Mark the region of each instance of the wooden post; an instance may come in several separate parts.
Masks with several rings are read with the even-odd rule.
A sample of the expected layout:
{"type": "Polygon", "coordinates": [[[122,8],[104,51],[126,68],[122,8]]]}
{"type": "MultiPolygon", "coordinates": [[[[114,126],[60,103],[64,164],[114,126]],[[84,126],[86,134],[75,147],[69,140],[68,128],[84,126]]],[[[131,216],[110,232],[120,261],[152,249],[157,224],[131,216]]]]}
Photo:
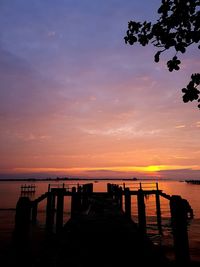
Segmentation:
{"type": "Polygon", "coordinates": [[[123,183],[123,190],[125,190],[126,186],[125,188],[125,183],[123,183]]]}
{"type": "Polygon", "coordinates": [[[81,193],[82,187],[80,186],[79,185],[78,192],[76,192],[76,187],[72,187],[72,191],[71,204],[71,217],[73,217],[77,215],[80,211],[81,207],[81,193]]]}
{"type": "Polygon", "coordinates": [[[118,205],[119,205],[120,199],[120,192],[119,185],[115,185],[115,198],[118,205]]]}
{"type": "Polygon", "coordinates": [[[111,184],[109,183],[107,183],[107,190],[108,194],[111,194],[111,184]]]}
{"type": "MultiPolygon", "coordinates": [[[[73,217],[76,209],[75,196],[76,191],[76,187],[72,187],[71,203],[71,217],[73,217]]],[[[77,188],[78,190],[78,186],[77,184],[77,188]]]]}
{"type": "Polygon", "coordinates": [[[128,219],[129,217],[131,220],[131,197],[129,188],[125,188],[124,192],[125,194],[125,213],[128,219]]]}
{"type": "Polygon", "coordinates": [[[159,234],[162,234],[162,224],[161,211],[160,202],[160,198],[158,186],[158,183],[156,183],[156,189],[157,189],[155,194],[156,200],[156,206],[157,222],[159,234]]]}
{"type": "Polygon", "coordinates": [[[78,190],[76,194],[76,211],[79,212],[81,211],[82,207],[82,198],[83,186],[79,186],[78,190]]]}
{"type": "Polygon", "coordinates": [[[53,224],[52,223],[52,216],[53,216],[52,212],[53,212],[52,208],[52,204],[53,194],[52,192],[48,192],[47,195],[47,199],[46,214],[46,228],[48,231],[52,231],[53,224]]]}
{"type": "Polygon", "coordinates": [[[113,184],[112,187],[113,195],[113,199],[117,202],[118,201],[117,198],[118,197],[117,192],[117,185],[113,184]]]}
{"type": "Polygon", "coordinates": [[[32,204],[32,223],[35,224],[36,224],[37,220],[37,214],[38,204],[35,200],[32,204]]]}
{"type": "Polygon", "coordinates": [[[87,183],[87,191],[88,195],[91,195],[93,192],[93,183],[89,183],[88,185],[87,183]]]}
{"type": "Polygon", "coordinates": [[[15,241],[22,243],[28,241],[29,237],[29,233],[31,218],[31,209],[32,205],[31,204],[31,200],[27,197],[20,197],[18,201],[16,206],[15,223],[14,235],[13,236],[15,241]]]}
{"type": "Polygon", "coordinates": [[[119,204],[119,196],[120,198],[119,193],[119,186],[118,185],[114,185],[114,198],[118,206],[119,204]]]}
{"type": "Polygon", "coordinates": [[[123,203],[122,192],[123,191],[121,185],[118,189],[118,197],[119,195],[118,200],[118,204],[121,211],[123,207],[123,203]]]}
{"type": "Polygon", "coordinates": [[[55,207],[56,201],[56,197],[55,193],[52,194],[51,205],[51,219],[52,227],[54,225],[55,213],[55,207]]]}
{"type": "Polygon", "coordinates": [[[175,195],[171,197],[170,202],[171,218],[172,228],[174,243],[175,255],[177,263],[181,266],[188,266],[190,262],[189,245],[188,235],[187,228],[187,211],[184,200],[179,196],[175,195]]]}
{"type": "Polygon", "coordinates": [[[139,229],[142,234],[146,234],[146,213],[145,208],[144,193],[142,189],[139,189],[138,192],[137,196],[138,204],[138,217],[139,229]]]}
{"type": "Polygon", "coordinates": [[[85,184],[84,186],[83,184],[82,190],[83,188],[82,193],[82,205],[81,205],[83,210],[86,209],[87,209],[88,205],[88,197],[89,189],[88,191],[89,188],[87,184],[85,184]]]}
{"type": "Polygon", "coordinates": [[[62,229],[63,225],[63,216],[64,200],[64,192],[63,188],[59,189],[58,188],[57,195],[57,204],[56,221],[56,232],[58,232],[62,229]]]}

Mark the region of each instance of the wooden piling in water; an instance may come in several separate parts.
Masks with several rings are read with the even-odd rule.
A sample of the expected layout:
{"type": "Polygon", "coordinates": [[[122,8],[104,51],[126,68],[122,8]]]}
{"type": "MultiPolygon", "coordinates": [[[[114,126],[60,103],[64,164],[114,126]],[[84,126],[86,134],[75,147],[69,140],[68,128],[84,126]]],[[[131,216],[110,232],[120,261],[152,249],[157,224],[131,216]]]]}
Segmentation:
{"type": "Polygon", "coordinates": [[[88,195],[91,195],[93,192],[93,184],[91,183],[90,183],[86,184],[86,186],[88,195]]]}
{"type": "Polygon", "coordinates": [[[54,225],[55,214],[56,208],[55,210],[56,200],[56,194],[52,194],[52,198],[51,202],[52,200],[51,204],[52,202],[51,206],[52,212],[51,218],[52,222],[52,225],[54,225]]]}
{"type": "Polygon", "coordinates": [[[75,202],[76,198],[75,200],[76,187],[72,187],[72,191],[71,202],[71,216],[72,218],[74,214],[76,209],[76,200],[75,202]]]}
{"type": "Polygon", "coordinates": [[[74,217],[75,216],[80,212],[81,208],[81,194],[82,188],[83,187],[79,186],[77,192],[76,191],[76,187],[72,187],[71,203],[71,217],[74,217]]]}
{"type": "Polygon", "coordinates": [[[177,263],[181,266],[186,266],[190,263],[189,244],[187,226],[187,212],[184,201],[180,196],[175,195],[171,197],[170,202],[171,219],[174,244],[175,255],[177,263]]]}
{"type": "Polygon", "coordinates": [[[137,196],[138,206],[138,219],[139,229],[142,234],[146,234],[146,212],[145,208],[144,193],[142,189],[139,189],[138,192],[137,196]]]}
{"type": "Polygon", "coordinates": [[[14,234],[14,238],[17,242],[21,242],[28,241],[29,237],[29,231],[31,219],[31,200],[27,197],[20,197],[18,201],[16,206],[15,223],[14,234]]]}
{"type": "Polygon", "coordinates": [[[64,201],[64,191],[61,187],[61,189],[57,189],[57,204],[56,221],[56,232],[58,232],[62,229],[63,225],[63,217],[64,201]]]}
{"type": "Polygon", "coordinates": [[[123,188],[118,185],[114,185],[113,189],[114,193],[114,196],[113,196],[120,210],[121,208],[121,211],[123,207],[123,203],[122,192],[123,190],[121,189],[123,188]]]}
{"type": "Polygon", "coordinates": [[[82,210],[87,209],[88,205],[88,196],[89,190],[88,190],[89,188],[86,183],[84,186],[83,184],[82,191],[82,201],[81,205],[82,207],[80,208],[84,209],[82,210]]]}
{"type": "Polygon", "coordinates": [[[161,213],[160,200],[160,196],[158,187],[158,183],[156,183],[156,191],[155,195],[156,201],[156,208],[157,222],[159,234],[162,234],[162,220],[161,213]]]}
{"type": "Polygon", "coordinates": [[[52,192],[48,192],[47,194],[47,198],[46,213],[46,228],[48,231],[52,231],[53,223],[52,216],[53,218],[53,209],[52,205],[53,201],[53,194],[52,192]]]}
{"type": "Polygon", "coordinates": [[[37,217],[38,203],[37,202],[33,202],[32,207],[32,212],[31,216],[32,218],[31,219],[33,220],[31,220],[34,225],[37,221],[37,217]]]}
{"type": "Polygon", "coordinates": [[[123,206],[123,197],[122,193],[123,191],[121,185],[118,189],[118,201],[119,209],[122,210],[123,206]]]}
{"type": "Polygon", "coordinates": [[[125,188],[124,192],[125,198],[125,214],[127,217],[128,218],[132,219],[131,218],[131,196],[129,188],[125,188]]]}
{"type": "Polygon", "coordinates": [[[109,183],[107,183],[107,191],[110,196],[112,192],[111,189],[111,184],[109,183]]]}

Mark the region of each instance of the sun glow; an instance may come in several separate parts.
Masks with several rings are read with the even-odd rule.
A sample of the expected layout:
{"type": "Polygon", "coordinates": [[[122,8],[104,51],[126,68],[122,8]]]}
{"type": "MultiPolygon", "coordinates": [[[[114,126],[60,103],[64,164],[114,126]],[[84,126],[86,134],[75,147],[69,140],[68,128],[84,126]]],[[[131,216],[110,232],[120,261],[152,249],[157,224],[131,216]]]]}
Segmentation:
{"type": "Polygon", "coordinates": [[[16,168],[12,169],[13,172],[18,173],[37,173],[35,172],[41,173],[45,173],[43,172],[50,173],[70,173],[82,172],[103,171],[107,171],[120,172],[129,173],[133,172],[142,173],[155,173],[160,171],[173,170],[179,170],[183,169],[188,168],[195,170],[196,170],[200,169],[200,166],[194,165],[190,166],[170,165],[151,165],[147,166],[125,166],[115,167],[117,166],[109,167],[108,166],[102,167],[82,167],[62,168],[16,168]]]}

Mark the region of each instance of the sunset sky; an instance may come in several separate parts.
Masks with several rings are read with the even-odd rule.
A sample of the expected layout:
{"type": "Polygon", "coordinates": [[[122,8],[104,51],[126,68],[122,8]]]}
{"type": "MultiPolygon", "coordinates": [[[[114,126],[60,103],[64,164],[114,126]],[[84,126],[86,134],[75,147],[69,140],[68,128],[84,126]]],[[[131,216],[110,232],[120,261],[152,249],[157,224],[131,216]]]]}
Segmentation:
{"type": "Polygon", "coordinates": [[[77,177],[116,177],[127,178],[134,177],[143,178],[147,177],[168,178],[200,178],[200,113],[195,103],[183,104],[181,89],[188,83],[191,73],[199,72],[200,64],[198,49],[191,47],[187,54],[181,55],[182,63],[180,71],[171,73],[167,70],[166,63],[174,53],[167,53],[158,64],[153,62],[155,49],[151,46],[143,47],[138,45],[132,46],[125,45],[123,38],[126,34],[128,20],[156,20],[160,0],[56,0],[0,0],[0,7],[0,178],[13,177],[54,177],[58,176],[77,177]]]}

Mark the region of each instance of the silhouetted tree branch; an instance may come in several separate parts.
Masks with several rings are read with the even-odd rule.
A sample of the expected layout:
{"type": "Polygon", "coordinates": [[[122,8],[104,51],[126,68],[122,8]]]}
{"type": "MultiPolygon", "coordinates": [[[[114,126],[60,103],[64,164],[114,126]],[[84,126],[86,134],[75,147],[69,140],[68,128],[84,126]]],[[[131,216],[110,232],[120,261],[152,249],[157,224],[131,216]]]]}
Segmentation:
{"type": "MultiPolygon", "coordinates": [[[[168,70],[171,72],[174,70],[179,70],[181,62],[178,57],[178,54],[185,53],[191,44],[197,44],[199,50],[200,48],[200,0],[162,0],[162,3],[157,12],[160,16],[156,23],[144,21],[145,22],[138,22],[132,21],[128,22],[128,29],[124,38],[126,44],[132,45],[138,42],[143,46],[151,44],[159,49],[154,56],[154,61],[159,62],[161,54],[170,49],[174,49],[174,56],[167,63],[168,70]]],[[[200,73],[191,74],[191,79],[186,87],[182,89],[183,95],[183,101],[187,102],[195,100],[200,103],[200,92],[197,88],[200,83],[200,73]]],[[[198,106],[200,109],[200,104],[198,106]]]]}

